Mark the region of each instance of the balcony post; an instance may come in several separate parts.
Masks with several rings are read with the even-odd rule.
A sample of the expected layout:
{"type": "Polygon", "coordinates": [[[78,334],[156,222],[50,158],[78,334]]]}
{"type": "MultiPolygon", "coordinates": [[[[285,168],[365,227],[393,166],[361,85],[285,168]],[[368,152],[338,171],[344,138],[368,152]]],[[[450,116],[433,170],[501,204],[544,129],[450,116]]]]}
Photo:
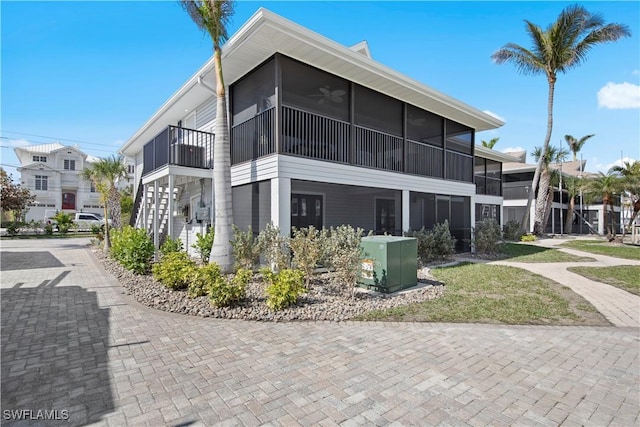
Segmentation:
{"type": "Polygon", "coordinates": [[[282,80],[281,57],[278,53],[275,57],[275,106],[276,104],[275,113],[275,154],[282,154],[282,117],[283,113],[282,94],[282,80]]]}
{"type": "Polygon", "coordinates": [[[174,215],[175,203],[174,198],[175,176],[171,173],[168,177],[168,216],[167,214],[168,220],[168,234],[169,238],[174,239],[174,223],[173,219],[174,215]]]}
{"type": "MultiPolygon", "coordinates": [[[[159,221],[158,214],[160,206],[159,189],[158,180],[154,180],[153,198],[154,202],[153,219],[153,238],[154,246],[156,250],[159,248],[159,236],[158,232],[159,226],[159,221]]],[[[156,258],[157,256],[157,250],[156,252],[156,258]]]]}

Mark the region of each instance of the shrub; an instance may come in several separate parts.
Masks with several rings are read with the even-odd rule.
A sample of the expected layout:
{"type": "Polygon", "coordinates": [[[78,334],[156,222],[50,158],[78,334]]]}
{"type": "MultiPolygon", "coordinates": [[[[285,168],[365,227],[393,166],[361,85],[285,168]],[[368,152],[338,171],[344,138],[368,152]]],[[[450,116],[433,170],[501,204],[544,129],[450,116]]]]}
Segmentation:
{"type": "Polygon", "coordinates": [[[214,227],[212,226],[207,233],[202,234],[200,233],[196,233],[196,243],[192,244],[192,248],[194,248],[200,257],[202,263],[208,263],[210,254],[214,239],[214,227]]]}
{"type": "Polygon", "coordinates": [[[293,253],[292,263],[294,267],[304,272],[305,278],[305,287],[309,290],[310,280],[317,265],[323,259],[325,246],[327,239],[327,232],[318,230],[312,226],[308,228],[296,229],[294,227],[293,233],[294,237],[290,241],[290,246],[293,253]]]}
{"type": "Polygon", "coordinates": [[[68,232],[68,230],[74,226],[73,220],[71,215],[64,212],[58,212],[53,218],[57,224],[58,229],[60,233],[64,234],[68,232]]]}
{"type": "Polygon", "coordinates": [[[405,235],[407,237],[413,237],[417,239],[417,254],[419,259],[423,262],[427,262],[436,259],[433,253],[435,245],[434,234],[423,227],[419,230],[414,230],[406,232],[405,235]]]}
{"type": "Polygon", "coordinates": [[[262,270],[263,277],[268,284],[266,288],[267,298],[266,304],[271,309],[275,311],[281,310],[295,304],[299,296],[304,293],[304,288],[303,284],[304,274],[302,271],[293,269],[282,269],[278,273],[274,273],[267,268],[262,270]]]}
{"type": "Polygon", "coordinates": [[[183,245],[182,241],[178,238],[174,239],[168,236],[165,241],[160,247],[160,253],[164,256],[170,253],[179,252],[183,251],[183,245]]]}
{"type": "Polygon", "coordinates": [[[524,234],[519,221],[513,220],[509,220],[503,227],[503,238],[508,241],[519,241],[523,234],[524,234]]]}
{"type": "Polygon", "coordinates": [[[11,222],[7,227],[7,233],[9,236],[13,236],[17,235],[20,227],[20,223],[15,222],[11,222]]]}
{"type": "Polygon", "coordinates": [[[215,263],[209,263],[193,270],[189,281],[188,292],[189,296],[193,298],[206,295],[208,291],[207,288],[213,283],[221,277],[221,271],[219,265],[215,263]]]}
{"type": "Polygon", "coordinates": [[[363,233],[363,229],[359,228],[355,229],[347,225],[343,225],[338,227],[330,229],[326,245],[325,261],[327,265],[335,270],[335,280],[353,291],[357,283],[357,280],[361,272],[361,267],[362,249],[360,244],[363,233]]]}
{"type": "Polygon", "coordinates": [[[246,286],[253,274],[251,270],[247,269],[239,269],[233,277],[229,280],[221,275],[219,275],[215,280],[208,284],[207,289],[211,303],[218,307],[225,307],[235,305],[244,299],[246,295],[246,286]]]}
{"type": "Polygon", "coordinates": [[[289,238],[280,234],[280,228],[270,223],[268,223],[264,230],[259,233],[257,241],[260,253],[264,255],[268,264],[273,271],[279,271],[288,268],[290,265],[290,257],[289,238]]]}
{"type": "Polygon", "coordinates": [[[520,237],[520,241],[523,242],[533,242],[537,240],[536,236],[533,234],[525,234],[520,237]]]}
{"type": "Polygon", "coordinates": [[[28,228],[32,230],[34,234],[38,235],[42,233],[43,227],[43,222],[41,221],[31,220],[28,224],[28,228]]]}
{"type": "Polygon", "coordinates": [[[474,238],[476,253],[483,254],[495,254],[498,250],[498,243],[501,237],[500,226],[492,219],[485,219],[477,225],[474,235],[474,238]]]}
{"type": "Polygon", "coordinates": [[[45,224],[44,227],[44,231],[46,235],[51,235],[53,234],[53,230],[54,228],[52,224],[45,224]]]}
{"type": "Polygon", "coordinates": [[[144,229],[138,229],[130,226],[126,226],[121,229],[112,229],[111,234],[111,256],[127,269],[137,274],[143,274],[147,272],[151,261],[154,255],[155,249],[151,238],[144,229]]]}
{"type": "Polygon", "coordinates": [[[153,265],[152,272],[154,278],[161,283],[173,290],[186,289],[196,267],[195,262],[184,252],[172,252],[164,256],[160,262],[153,265]]]}
{"type": "Polygon", "coordinates": [[[448,221],[446,220],[441,224],[437,224],[433,227],[434,245],[434,251],[435,256],[441,259],[447,259],[455,253],[455,247],[456,239],[451,236],[448,221]]]}
{"type": "Polygon", "coordinates": [[[251,227],[245,232],[233,224],[234,238],[230,243],[231,243],[236,264],[236,268],[240,269],[240,268],[253,270],[259,259],[260,253],[260,249],[255,238],[251,227]]]}
{"type": "Polygon", "coordinates": [[[455,245],[456,239],[451,236],[449,229],[448,221],[446,219],[444,223],[434,225],[433,230],[426,230],[424,227],[417,231],[409,231],[404,234],[408,237],[415,237],[417,240],[417,246],[418,258],[423,262],[446,259],[455,253],[455,245]]]}

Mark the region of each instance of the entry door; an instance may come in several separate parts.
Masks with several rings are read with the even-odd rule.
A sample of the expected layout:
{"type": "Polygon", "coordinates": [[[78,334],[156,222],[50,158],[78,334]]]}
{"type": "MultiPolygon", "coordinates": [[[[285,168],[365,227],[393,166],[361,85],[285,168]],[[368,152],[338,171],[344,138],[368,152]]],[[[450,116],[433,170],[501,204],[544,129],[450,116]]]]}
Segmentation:
{"type": "Polygon", "coordinates": [[[64,192],[63,194],[62,192],[62,209],[65,210],[75,210],[76,208],[76,197],[75,193],[68,192],[64,192]]]}
{"type": "Polygon", "coordinates": [[[291,199],[291,226],[299,229],[308,227],[311,225],[317,229],[321,229],[323,226],[323,196],[319,195],[297,194],[292,194],[291,199]]]}
{"type": "Polygon", "coordinates": [[[396,227],[395,204],[395,199],[376,199],[376,233],[383,234],[383,233],[394,234],[396,227]]]}

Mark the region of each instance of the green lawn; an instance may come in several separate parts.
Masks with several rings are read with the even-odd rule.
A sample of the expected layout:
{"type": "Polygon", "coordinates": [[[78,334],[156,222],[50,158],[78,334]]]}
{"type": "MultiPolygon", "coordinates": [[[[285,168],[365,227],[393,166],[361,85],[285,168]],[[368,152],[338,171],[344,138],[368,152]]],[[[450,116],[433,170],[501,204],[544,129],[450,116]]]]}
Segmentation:
{"type": "Polygon", "coordinates": [[[483,264],[461,264],[456,266],[431,269],[432,274],[446,286],[444,296],[439,299],[383,311],[370,312],[359,319],[363,320],[488,323],[521,324],[582,325],[611,325],[589,302],[568,288],[545,278],[514,267],[483,264]]]}
{"type": "Polygon", "coordinates": [[[616,243],[611,243],[600,240],[572,240],[564,243],[560,246],[597,254],[607,255],[612,257],[636,260],[640,260],[640,247],[626,244],[616,243]]]}
{"type": "Polygon", "coordinates": [[[581,275],[590,279],[605,283],[619,288],[636,295],[640,295],[640,266],[620,265],[622,266],[604,267],[571,267],[567,270],[581,275]]]}
{"type": "Polygon", "coordinates": [[[537,263],[560,262],[570,262],[595,261],[593,258],[576,256],[551,248],[546,248],[538,246],[519,243],[504,243],[499,246],[500,252],[510,261],[516,262],[537,263]]]}

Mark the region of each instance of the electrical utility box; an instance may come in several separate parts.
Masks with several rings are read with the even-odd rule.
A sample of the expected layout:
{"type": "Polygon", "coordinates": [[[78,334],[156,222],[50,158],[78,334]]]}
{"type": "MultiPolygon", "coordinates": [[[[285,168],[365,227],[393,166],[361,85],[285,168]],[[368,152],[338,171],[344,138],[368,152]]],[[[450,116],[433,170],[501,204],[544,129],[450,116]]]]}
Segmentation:
{"type": "Polygon", "coordinates": [[[417,238],[386,236],[370,236],[361,238],[361,246],[364,253],[359,286],[385,293],[389,293],[415,286],[417,282],[417,238]]]}

